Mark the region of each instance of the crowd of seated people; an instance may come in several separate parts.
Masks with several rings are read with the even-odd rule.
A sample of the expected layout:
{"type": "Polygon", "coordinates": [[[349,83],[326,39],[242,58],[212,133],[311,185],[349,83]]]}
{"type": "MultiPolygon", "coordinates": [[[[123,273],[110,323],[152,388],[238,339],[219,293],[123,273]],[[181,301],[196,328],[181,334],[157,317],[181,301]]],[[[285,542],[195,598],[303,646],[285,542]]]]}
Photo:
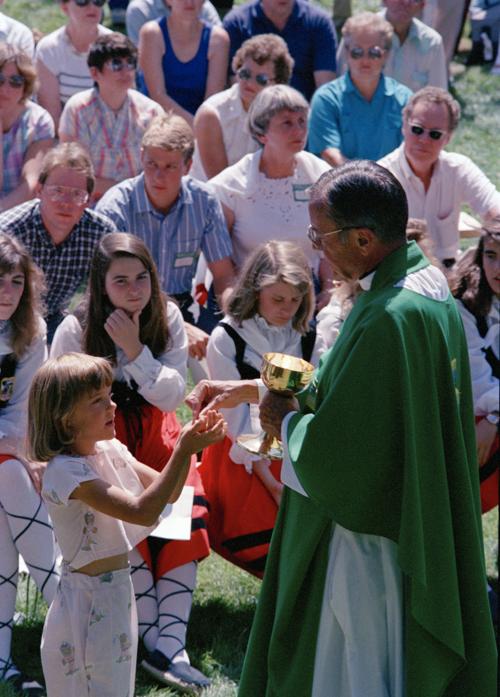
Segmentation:
{"type": "MultiPolygon", "coordinates": [[[[394,174],[407,194],[410,215],[425,229],[429,258],[447,273],[462,314],[470,351],[477,422],[476,429],[484,511],[499,503],[492,492],[492,460],[498,457],[498,333],[500,192],[469,157],[445,150],[460,122],[460,106],[448,90],[450,36],[440,37],[444,9],[429,1],[382,0],[379,11],[350,15],[349,3],[334,2],[335,17],[308,0],[251,0],[237,7],[205,0],[115,0],[111,9],[128,35],[105,27],[108,0],[59,0],[61,26],[35,42],[32,30],[0,11],[0,296],[9,300],[0,304],[0,630],[0,685],[7,682],[15,694],[43,697],[46,691],[14,664],[10,654],[19,553],[48,603],[54,596],[58,575],[52,527],[40,494],[41,468],[27,461],[24,446],[26,405],[32,376],[47,357],[73,351],[112,358],[118,436],[138,460],[159,471],[166,467],[180,430],[174,413],[184,397],[187,366],[215,379],[256,377],[264,352],[288,352],[316,363],[333,342],[361,288],[342,283],[307,233],[309,189],[325,171],[354,159],[376,160],[394,174]],[[461,253],[459,217],[464,204],[484,223],[477,249],[461,253]],[[26,531],[19,531],[19,516],[32,521],[26,531]],[[75,308],[73,302],[86,289],[84,300],[75,308]],[[435,16],[435,27],[423,23],[435,16]]],[[[193,457],[187,483],[195,488],[191,541],[160,541],[152,536],[130,553],[140,633],[148,653],[142,666],[161,682],[186,691],[204,688],[211,682],[190,663],[185,641],[199,561],[213,548],[231,561],[262,578],[269,541],[281,496],[280,462],[249,456],[236,443],[237,435],[258,430],[254,409],[242,403],[227,411],[227,438],[205,450],[199,469],[193,457]],[[259,538],[259,542],[234,548],[233,540],[259,538]]],[[[473,63],[489,38],[494,55],[498,51],[499,2],[471,3],[473,63]]]]}

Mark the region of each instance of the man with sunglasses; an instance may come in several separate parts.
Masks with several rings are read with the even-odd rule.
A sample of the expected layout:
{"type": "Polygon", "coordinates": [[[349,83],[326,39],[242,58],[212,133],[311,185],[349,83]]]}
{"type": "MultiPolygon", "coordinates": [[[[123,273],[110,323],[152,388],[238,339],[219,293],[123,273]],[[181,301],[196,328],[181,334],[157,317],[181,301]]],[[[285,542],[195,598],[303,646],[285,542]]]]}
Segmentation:
{"type": "Polygon", "coordinates": [[[282,37],[286,42],[294,63],[290,85],[301,92],[309,101],[317,87],[335,78],[336,62],[336,35],[332,20],[322,9],[305,0],[251,0],[234,9],[224,17],[223,25],[230,37],[230,62],[244,41],[258,34],[274,33],[282,37]]]}
{"type": "Polygon", "coordinates": [[[106,233],[116,231],[116,226],[109,219],[87,207],[94,185],[94,178],[92,164],[86,151],[77,143],[64,143],[50,150],[43,159],[37,187],[37,198],[21,204],[0,215],[0,230],[17,238],[22,242],[39,268],[43,271],[47,288],[46,298],[47,316],[47,337],[50,342],[67,306],[80,286],[87,281],[94,249],[101,236],[106,233]]]}
{"type": "Polygon", "coordinates": [[[153,118],[164,113],[162,107],[152,100],[134,89],[137,60],[137,49],[127,36],[116,32],[99,37],[90,49],[87,60],[90,72],[95,86],[72,96],[65,105],[59,127],[59,137],[62,142],[78,141],[88,150],[94,167],[96,182],[92,197],[95,202],[112,185],[136,175],[142,170],[140,148],[142,135],[153,118]]]}
{"type": "Polygon", "coordinates": [[[433,254],[447,267],[452,267],[459,247],[459,222],[461,206],[466,203],[477,216],[486,221],[500,215],[500,194],[482,171],[465,155],[445,151],[460,118],[460,105],[447,91],[436,87],[426,87],[413,95],[404,111],[403,122],[403,144],[378,162],[396,176],[402,185],[408,198],[410,217],[425,219],[433,245],[433,254]]]}

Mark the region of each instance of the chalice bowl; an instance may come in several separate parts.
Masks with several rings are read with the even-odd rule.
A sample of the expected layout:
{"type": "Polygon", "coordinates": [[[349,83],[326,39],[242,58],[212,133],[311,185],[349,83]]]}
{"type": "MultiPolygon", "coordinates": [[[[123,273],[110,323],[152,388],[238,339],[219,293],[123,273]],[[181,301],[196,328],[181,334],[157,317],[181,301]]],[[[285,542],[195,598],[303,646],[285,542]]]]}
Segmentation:
{"type": "MultiPolygon", "coordinates": [[[[315,369],[313,365],[301,358],[281,353],[271,352],[264,354],[261,370],[261,377],[268,390],[282,396],[292,396],[303,390],[311,381],[315,369]]],[[[251,454],[260,455],[264,458],[273,459],[281,459],[283,455],[281,442],[263,431],[258,437],[253,434],[243,434],[237,438],[238,444],[251,454]]]]}

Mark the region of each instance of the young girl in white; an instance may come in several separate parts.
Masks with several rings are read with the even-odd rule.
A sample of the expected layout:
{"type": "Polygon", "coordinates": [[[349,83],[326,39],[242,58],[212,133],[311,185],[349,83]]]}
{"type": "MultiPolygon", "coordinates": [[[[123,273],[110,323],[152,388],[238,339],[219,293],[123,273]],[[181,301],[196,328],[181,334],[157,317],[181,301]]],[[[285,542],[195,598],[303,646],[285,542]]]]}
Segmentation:
{"type": "Polygon", "coordinates": [[[175,446],[171,457],[161,474],[138,462],[114,436],[114,414],[116,406],[111,398],[112,368],[105,359],[70,352],[46,363],[37,371],[31,387],[29,403],[29,434],[31,459],[48,463],[43,479],[42,495],[47,504],[63,557],[63,571],[57,594],[48,612],[43,632],[41,649],[43,669],[49,697],[133,697],[137,644],[137,615],[127,553],[154,527],[165,504],[178,498],[188,473],[192,454],[224,437],[224,420],[212,410],[184,428],[175,446]]]}
{"type": "MultiPolygon", "coordinates": [[[[113,232],[103,237],[96,250],[91,267],[87,299],[75,315],[68,316],[57,329],[51,348],[51,357],[70,351],[82,351],[88,354],[111,358],[114,372],[113,399],[117,404],[116,435],[140,462],[161,471],[169,459],[180,430],[174,411],[184,398],[187,355],[187,341],[180,311],[174,303],[165,301],[161,292],[156,267],[146,245],[134,235],[113,232]]],[[[187,481],[195,490],[190,541],[148,538],[131,554],[132,578],[136,595],[140,632],[149,653],[142,666],[162,682],[188,688],[209,685],[208,679],[191,665],[185,648],[187,627],[197,575],[197,561],[207,556],[210,551],[206,526],[207,513],[205,496],[194,456],[187,481]]]]}
{"type": "Polygon", "coordinates": [[[58,583],[54,537],[45,506],[39,496],[41,467],[25,460],[25,446],[28,392],[34,373],[47,357],[45,323],[40,316],[40,292],[43,279],[23,246],[14,238],[0,233],[0,686],[8,683],[14,693],[38,697],[45,694],[41,685],[22,674],[12,661],[11,654],[12,631],[17,589],[19,554],[24,558],[30,573],[49,604],[52,600],[58,583]]]}
{"type": "MultiPolygon", "coordinates": [[[[263,355],[267,352],[280,352],[302,357],[315,364],[326,347],[319,336],[308,326],[314,307],[313,283],[309,263],[299,247],[292,243],[274,241],[258,246],[248,259],[228,300],[226,315],[213,332],[208,343],[207,360],[211,379],[259,379],[263,355]]],[[[281,461],[269,461],[249,454],[236,443],[237,435],[261,432],[257,406],[242,404],[230,410],[223,410],[228,424],[228,436],[223,442],[204,450],[200,469],[210,505],[209,532],[211,545],[222,556],[257,576],[262,577],[270,540],[281,496],[282,486],[280,481],[281,461]]]]}

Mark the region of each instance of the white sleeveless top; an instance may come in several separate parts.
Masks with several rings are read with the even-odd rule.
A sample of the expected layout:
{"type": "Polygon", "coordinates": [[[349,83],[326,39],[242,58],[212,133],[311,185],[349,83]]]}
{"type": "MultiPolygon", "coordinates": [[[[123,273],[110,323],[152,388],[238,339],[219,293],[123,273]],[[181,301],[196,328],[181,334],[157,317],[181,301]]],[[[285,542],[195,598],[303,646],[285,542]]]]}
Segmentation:
{"type": "MultiPolygon", "coordinates": [[[[259,146],[249,132],[247,124],[247,113],[244,109],[239,94],[239,86],[235,83],[231,88],[215,94],[208,98],[204,103],[214,109],[218,113],[223,135],[223,140],[229,166],[236,163],[246,154],[255,152],[259,146]]],[[[207,181],[207,176],[202,164],[199,151],[195,142],[195,147],[192,166],[189,175],[201,181],[207,181]]]]}

